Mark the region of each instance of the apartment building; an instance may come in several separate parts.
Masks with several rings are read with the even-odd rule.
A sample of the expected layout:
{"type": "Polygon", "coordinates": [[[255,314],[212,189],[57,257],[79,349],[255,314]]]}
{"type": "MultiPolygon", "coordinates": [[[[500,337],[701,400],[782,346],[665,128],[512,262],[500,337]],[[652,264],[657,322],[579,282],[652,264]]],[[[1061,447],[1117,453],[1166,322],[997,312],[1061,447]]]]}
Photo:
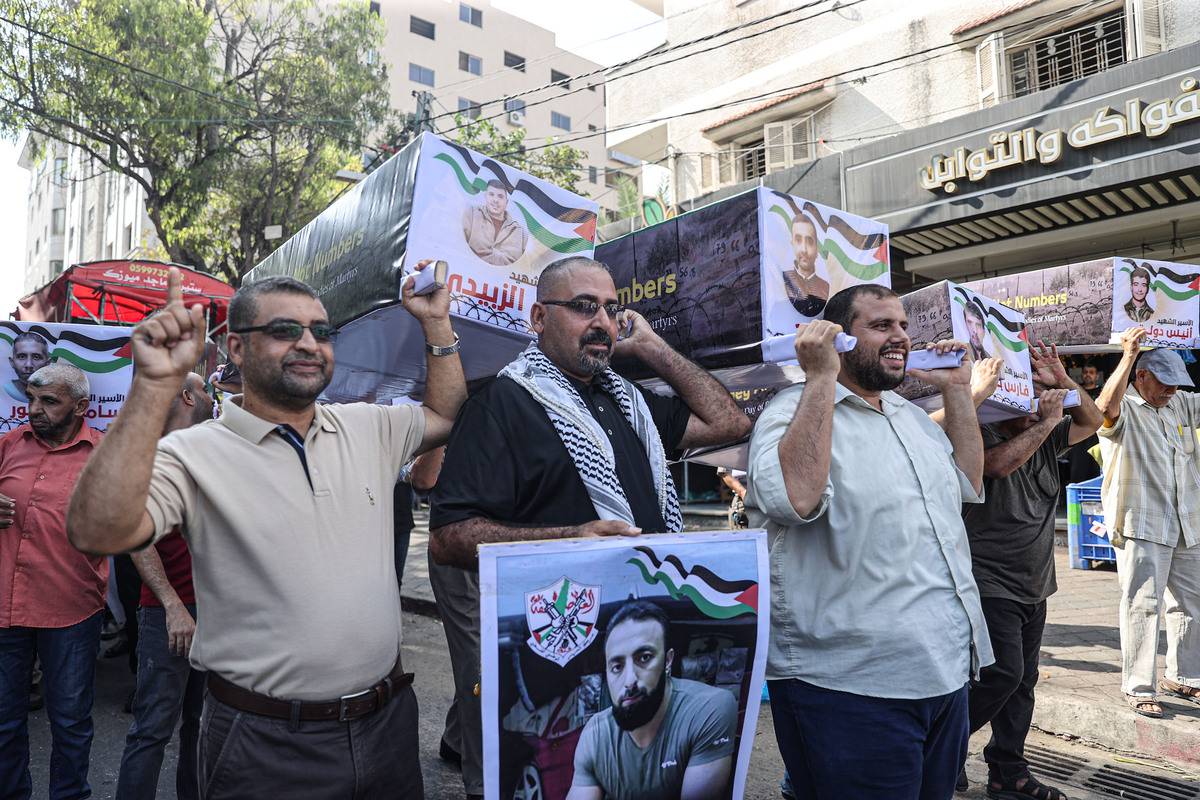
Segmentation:
{"type": "MultiPolygon", "coordinates": [[[[468,118],[491,118],[503,131],[524,128],[528,146],[602,130],[605,118],[605,86],[603,73],[521,97],[511,95],[601,69],[600,65],[557,47],[554,33],[492,6],[487,0],[383,0],[371,4],[386,24],[386,39],[380,56],[389,67],[392,107],[402,112],[417,112],[417,93],[427,92],[433,95],[431,110],[435,130],[451,136],[457,112],[468,118]]],[[[577,185],[579,192],[594,198],[611,214],[617,207],[615,176],[641,162],[606,150],[603,134],[571,143],[586,154],[577,185]]]]}
{"type": "Polygon", "coordinates": [[[891,228],[893,281],[902,288],[911,280],[975,277],[1123,252],[1176,261],[1200,260],[1200,173],[1193,153],[1200,142],[1200,122],[1186,113],[1200,77],[1200,19],[1191,0],[1016,0],[1012,2],[875,0],[804,7],[778,0],[719,3],[702,0],[666,0],[667,47],[744,24],[740,30],[691,47],[659,53],[609,79],[608,127],[610,145],[649,162],[667,155],[680,211],[761,183],[886,222],[891,228]],[[940,182],[971,154],[989,166],[940,182]],[[1162,106],[1187,97],[1168,125],[1151,123],[1162,106]],[[1018,159],[1013,141],[1029,138],[1047,145],[1041,156],[1028,146],[1018,159]],[[1091,137],[1084,120],[1100,121],[1091,137]],[[1098,133],[1111,117],[1112,136],[1098,133]]]}

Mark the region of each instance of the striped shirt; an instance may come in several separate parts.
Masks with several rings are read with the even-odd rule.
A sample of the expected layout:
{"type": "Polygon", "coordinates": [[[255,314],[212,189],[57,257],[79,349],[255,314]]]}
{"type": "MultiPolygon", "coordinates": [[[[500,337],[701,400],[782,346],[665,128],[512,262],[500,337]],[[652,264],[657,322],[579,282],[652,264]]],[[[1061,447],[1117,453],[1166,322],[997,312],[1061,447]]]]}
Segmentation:
{"type": "Polygon", "coordinates": [[[1105,523],[1115,546],[1120,546],[1124,539],[1136,539],[1174,547],[1182,536],[1186,547],[1200,545],[1200,452],[1194,432],[1200,425],[1200,394],[1179,391],[1164,408],[1152,408],[1131,385],[1122,399],[1119,417],[1111,427],[1101,427],[1098,432],[1105,471],[1101,494],[1105,523]]]}

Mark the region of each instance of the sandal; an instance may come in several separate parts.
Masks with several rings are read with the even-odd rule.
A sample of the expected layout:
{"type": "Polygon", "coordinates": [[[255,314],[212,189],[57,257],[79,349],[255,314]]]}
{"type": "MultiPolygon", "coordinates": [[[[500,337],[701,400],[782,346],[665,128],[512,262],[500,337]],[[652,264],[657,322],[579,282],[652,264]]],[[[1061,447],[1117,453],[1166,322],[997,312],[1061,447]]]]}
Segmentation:
{"type": "Polygon", "coordinates": [[[1130,695],[1126,695],[1125,698],[1130,707],[1138,714],[1148,718],[1159,719],[1163,717],[1163,711],[1161,705],[1152,697],[1130,695]]]}
{"type": "Polygon", "coordinates": [[[1195,688],[1163,678],[1160,682],[1160,688],[1172,695],[1196,704],[1200,704],[1200,689],[1195,688]]]}
{"type": "Polygon", "coordinates": [[[1068,800],[1066,795],[1058,789],[1041,783],[1031,775],[1027,774],[1023,777],[1010,781],[1006,781],[990,777],[987,786],[986,795],[993,800],[1027,800],[1031,797],[1035,800],[1068,800]]]}

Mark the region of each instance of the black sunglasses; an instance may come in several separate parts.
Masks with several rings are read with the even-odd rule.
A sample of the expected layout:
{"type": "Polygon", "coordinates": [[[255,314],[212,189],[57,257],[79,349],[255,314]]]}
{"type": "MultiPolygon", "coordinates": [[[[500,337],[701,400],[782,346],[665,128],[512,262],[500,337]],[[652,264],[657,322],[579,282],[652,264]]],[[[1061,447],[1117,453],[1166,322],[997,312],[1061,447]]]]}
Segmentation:
{"type": "Polygon", "coordinates": [[[335,326],[329,323],[314,323],[306,326],[294,321],[274,321],[265,325],[232,330],[233,333],[242,334],[254,332],[263,332],[277,340],[295,342],[302,338],[305,330],[309,330],[316,341],[321,342],[330,342],[335,338],[338,332],[335,326]]]}
{"type": "Polygon", "coordinates": [[[615,320],[620,313],[625,310],[625,306],[618,303],[611,303],[601,304],[594,301],[582,300],[572,300],[564,301],[544,300],[539,302],[543,305],[561,306],[584,318],[592,318],[602,307],[609,318],[615,320]]]}

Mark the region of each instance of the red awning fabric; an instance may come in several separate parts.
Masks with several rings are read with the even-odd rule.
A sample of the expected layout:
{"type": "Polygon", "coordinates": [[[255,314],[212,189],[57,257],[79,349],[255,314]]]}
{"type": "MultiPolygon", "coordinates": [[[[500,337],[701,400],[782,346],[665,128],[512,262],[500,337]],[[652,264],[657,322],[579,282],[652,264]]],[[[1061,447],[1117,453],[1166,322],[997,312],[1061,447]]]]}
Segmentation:
{"type": "Polygon", "coordinates": [[[205,306],[210,332],[224,324],[229,301],[235,290],[220,280],[185,266],[145,260],[108,260],[77,264],[66,270],[52,282],[19,301],[14,315],[17,320],[67,323],[118,324],[134,324],[165,304],[168,267],[175,266],[183,275],[183,290],[188,306],[198,302],[205,306]]]}

